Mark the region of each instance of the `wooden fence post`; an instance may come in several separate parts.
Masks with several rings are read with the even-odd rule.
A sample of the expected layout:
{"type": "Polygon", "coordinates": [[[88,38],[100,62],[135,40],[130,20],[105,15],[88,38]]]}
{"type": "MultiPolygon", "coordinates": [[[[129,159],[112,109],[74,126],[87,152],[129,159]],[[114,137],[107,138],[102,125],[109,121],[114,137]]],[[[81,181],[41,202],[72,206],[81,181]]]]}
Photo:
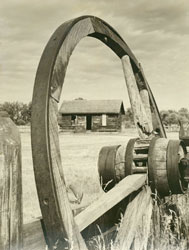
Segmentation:
{"type": "Polygon", "coordinates": [[[9,118],[7,113],[3,111],[0,111],[0,250],[22,250],[22,222],[23,224],[22,215],[22,192],[21,169],[21,142],[19,132],[16,126],[10,118],[9,118]]]}

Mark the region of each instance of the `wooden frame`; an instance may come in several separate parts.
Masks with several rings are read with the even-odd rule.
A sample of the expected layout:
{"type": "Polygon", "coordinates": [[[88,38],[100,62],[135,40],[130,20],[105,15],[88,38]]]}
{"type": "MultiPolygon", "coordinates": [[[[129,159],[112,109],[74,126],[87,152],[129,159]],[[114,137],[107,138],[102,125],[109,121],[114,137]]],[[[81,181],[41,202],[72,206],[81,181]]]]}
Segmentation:
{"type": "Polygon", "coordinates": [[[138,91],[146,89],[148,92],[150,107],[154,115],[154,129],[158,128],[162,137],[165,137],[165,133],[154,98],[142,71],[139,63],[127,45],[118,33],[112,27],[102,20],[93,16],[83,16],[62,24],[54,33],[50,39],[42,55],[38,68],[35,81],[32,104],[32,120],[31,124],[32,144],[32,150],[35,176],[40,205],[47,234],[49,249],[60,249],[73,246],[73,249],[86,249],[85,244],[82,238],[74,220],[67,196],[62,168],[58,138],[57,115],[57,104],[59,101],[69,59],[75,47],[81,39],[87,36],[93,37],[100,40],[115,52],[119,58],[123,58],[126,54],[129,57],[134,75],[136,80],[138,91]]]}

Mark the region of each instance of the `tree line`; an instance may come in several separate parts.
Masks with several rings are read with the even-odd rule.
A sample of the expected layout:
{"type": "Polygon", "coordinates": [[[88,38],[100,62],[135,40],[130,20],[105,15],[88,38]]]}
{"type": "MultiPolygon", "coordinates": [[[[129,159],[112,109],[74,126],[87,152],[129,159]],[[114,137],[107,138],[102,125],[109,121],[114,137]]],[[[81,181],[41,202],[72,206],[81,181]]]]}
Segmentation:
{"type": "MultiPolygon", "coordinates": [[[[172,125],[179,125],[179,121],[183,123],[189,123],[189,110],[186,108],[182,108],[177,111],[171,109],[167,110],[161,110],[160,113],[161,118],[164,125],[164,126],[168,126],[168,127],[172,125]]],[[[133,116],[131,108],[128,108],[126,111],[125,117],[124,118],[126,126],[127,127],[133,126],[134,124],[133,116]]]]}
{"type": "Polygon", "coordinates": [[[31,118],[31,109],[32,105],[31,102],[27,104],[20,102],[5,102],[2,104],[0,104],[0,111],[6,111],[9,115],[9,117],[13,120],[16,125],[26,125],[30,124],[31,118]]]}
{"type": "MultiPolygon", "coordinates": [[[[30,124],[31,118],[31,112],[32,106],[31,102],[27,104],[20,102],[6,102],[2,104],[0,104],[0,110],[6,111],[9,114],[10,118],[14,121],[16,125],[25,125],[30,124]]],[[[164,125],[167,126],[173,125],[178,125],[180,121],[184,123],[189,123],[189,110],[186,108],[182,108],[177,111],[169,109],[170,110],[161,110],[160,113],[161,118],[164,125]]],[[[127,128],[131,126],[134,125],[133,118],[133,116],[131,108],[127,108],[126,112],[124,117],[123,117],[127,128]]]]}
{"type": "Polygon", "coordinates": [[[162,120],[164,124],[164,125],[169,126],[173,124],[174,124],[178,125],[180,120],[183,123],[188,123],[189,121],[189,110],[186,108],[182,108],[177,111],[173,110],[164,110],[160,111],[160,113],[162,120]]]}

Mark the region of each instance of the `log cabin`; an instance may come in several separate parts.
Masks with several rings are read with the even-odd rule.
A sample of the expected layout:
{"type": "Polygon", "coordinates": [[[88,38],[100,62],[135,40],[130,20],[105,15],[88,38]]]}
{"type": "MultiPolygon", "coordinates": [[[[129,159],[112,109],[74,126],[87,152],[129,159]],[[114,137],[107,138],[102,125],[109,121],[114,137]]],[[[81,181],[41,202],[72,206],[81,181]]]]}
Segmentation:
{"type": "Polygon", "coordinates": [[[88,100],[79,99],[71,101],[63,101],[63,102],[59,110],[58,119],[58,123],[62,131],[84,132],[88,131],[99,132],[116,132],[121,131],[122,125],[122,118],[125,113],[124,105],[122,100],[88,100]]]}

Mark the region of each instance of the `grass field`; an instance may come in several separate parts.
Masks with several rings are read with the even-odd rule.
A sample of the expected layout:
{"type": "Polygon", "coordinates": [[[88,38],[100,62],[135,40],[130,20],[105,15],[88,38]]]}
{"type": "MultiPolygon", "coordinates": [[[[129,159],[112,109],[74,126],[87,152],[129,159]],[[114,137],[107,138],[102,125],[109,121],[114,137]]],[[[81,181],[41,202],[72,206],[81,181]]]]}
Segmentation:
{"type": "MultiPolygon", "coordinates": [[[[64,133],[60,133],[60,144],[62,159],[62,163],[64,171],[64,175],[66,180],[66,185],[72,184],[84,193],[83,199],[80,205],[85,206],[90,203],[99,196],[102,191],[99,182],[97,166],[98,154],[102,146],[111,145],[126,144],[130,138],[136,137],[137,135],[135,130],[127,130],[124,134],[120,133],[104,133],[68,134],[64,133]]],[[[29,132],[21,133],[22,147],[22,157],[23,179],[23,199],[24,219],[24,223],[28,222],[41,215],[38,201],[34,178],[32,159],[31,148],[31,141],[29,132]]],[[[167,136],[173,138],[178,138],[178,133],[172,133],[167,136]]]]}

